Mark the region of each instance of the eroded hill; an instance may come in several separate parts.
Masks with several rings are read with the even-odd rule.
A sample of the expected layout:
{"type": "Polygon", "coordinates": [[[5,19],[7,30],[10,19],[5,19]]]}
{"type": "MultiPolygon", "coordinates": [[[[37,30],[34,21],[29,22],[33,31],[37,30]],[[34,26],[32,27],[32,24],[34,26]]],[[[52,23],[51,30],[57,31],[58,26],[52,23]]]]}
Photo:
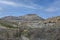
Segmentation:
{"type": "Polygon", "coordinates": [[[13,16],[8,16],[1,18],[0,19],[0,40],[60,40],[60,16],[55,17],[46,19],[44,19],[40,17],[35,14],[28,14],[26,15],[17,17],[13,16]]]}

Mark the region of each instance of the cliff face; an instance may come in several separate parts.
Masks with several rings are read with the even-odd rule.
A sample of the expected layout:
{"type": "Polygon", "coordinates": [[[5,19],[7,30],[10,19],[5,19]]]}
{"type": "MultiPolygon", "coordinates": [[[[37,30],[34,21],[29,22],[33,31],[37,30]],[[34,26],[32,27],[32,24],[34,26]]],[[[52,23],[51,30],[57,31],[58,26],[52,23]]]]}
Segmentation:
{"type": "Polygon", "coordinates": [[[11,16],[4,17],[0,19],[0,40],[60,40],[60,16],[46,19],[44,19],[40,17],[35,14],[28,14],[26,15],[17,17],[11,16]]]}

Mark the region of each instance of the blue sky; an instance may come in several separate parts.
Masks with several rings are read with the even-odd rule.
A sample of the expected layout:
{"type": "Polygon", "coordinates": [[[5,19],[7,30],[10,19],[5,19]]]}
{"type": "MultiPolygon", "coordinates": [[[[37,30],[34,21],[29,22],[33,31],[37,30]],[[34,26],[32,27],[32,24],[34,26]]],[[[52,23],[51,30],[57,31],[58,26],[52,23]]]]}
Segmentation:
{"type": "Polygon", "coordinates": [[[43,18],[46,18],[56,16],[60,16],[60,0],[0,0],[0,17],[7,16],[19,16],[27,14],[36,14],[43,18]]]}

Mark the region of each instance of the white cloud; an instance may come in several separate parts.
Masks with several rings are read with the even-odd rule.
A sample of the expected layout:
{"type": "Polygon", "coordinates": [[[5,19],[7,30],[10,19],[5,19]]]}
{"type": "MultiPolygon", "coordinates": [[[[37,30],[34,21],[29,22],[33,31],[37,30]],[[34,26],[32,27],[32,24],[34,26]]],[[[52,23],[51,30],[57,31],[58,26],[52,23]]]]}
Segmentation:
{"type": "Polygon", "coordinates": [[[23,7],[32,9],[36,9],[42,11],[50,12],[54,12],[60,10],[60,8],[57,7],[60,6],[59,3],[60,5],[60,0],[58,2],[57,0],[52,4],[48,6],[50,7],[45,8],[47,7],[43,7],[39,5],[34,3],[30,0],[26,0],[23,2],[29,2],[30,4],[29,5],[22,3],[18,3],[10,1],[5,1],[7,0],[3,1],[0,0],[0,5],[2,3],[3,4],[12,6],[17,7],[23,7]]]}
{"type": "Polygon", "coordinates": [[[13,2],[5,1],[0,1],[0,3],[4,4],[13,6],[17,6],[17,4],[13,2]]]}
{"type": "Polygon", "coordinates": [[[34,4],[32,5],[28,5],[20,3],[18,3],[10,1],[0,1],[0,5],[1,3],[4,4],[16,7],[24,7],[32,9],[37,9],[38,6],[34,4]],[[37,7],[36,8],[36,6],[37,6],[37,7]]]}
{"type": "Polygon", "coordinates": [[[60,10],[60,0],[55,0],[54,3],[53,3],[48,7],[45,9],[44,10],[44,11],[49,12],[56,12],[60,10]]]}
{"type": "Polygon", "coordinates": [[[47,12],[54,12],[59,10],[59,8],[58,8],[51,7],[44,10],[47,12]]]}

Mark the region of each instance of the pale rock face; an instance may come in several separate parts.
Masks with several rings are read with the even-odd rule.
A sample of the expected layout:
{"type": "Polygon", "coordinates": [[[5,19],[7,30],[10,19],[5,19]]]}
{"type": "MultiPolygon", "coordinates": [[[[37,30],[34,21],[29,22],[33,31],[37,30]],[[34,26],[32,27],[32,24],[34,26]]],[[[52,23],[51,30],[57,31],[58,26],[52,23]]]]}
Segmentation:
{"type": "Polygon", "coordinates": [[[30,39],[22,35],[21,36],[22,40],[30,40],[30,39]]]}

